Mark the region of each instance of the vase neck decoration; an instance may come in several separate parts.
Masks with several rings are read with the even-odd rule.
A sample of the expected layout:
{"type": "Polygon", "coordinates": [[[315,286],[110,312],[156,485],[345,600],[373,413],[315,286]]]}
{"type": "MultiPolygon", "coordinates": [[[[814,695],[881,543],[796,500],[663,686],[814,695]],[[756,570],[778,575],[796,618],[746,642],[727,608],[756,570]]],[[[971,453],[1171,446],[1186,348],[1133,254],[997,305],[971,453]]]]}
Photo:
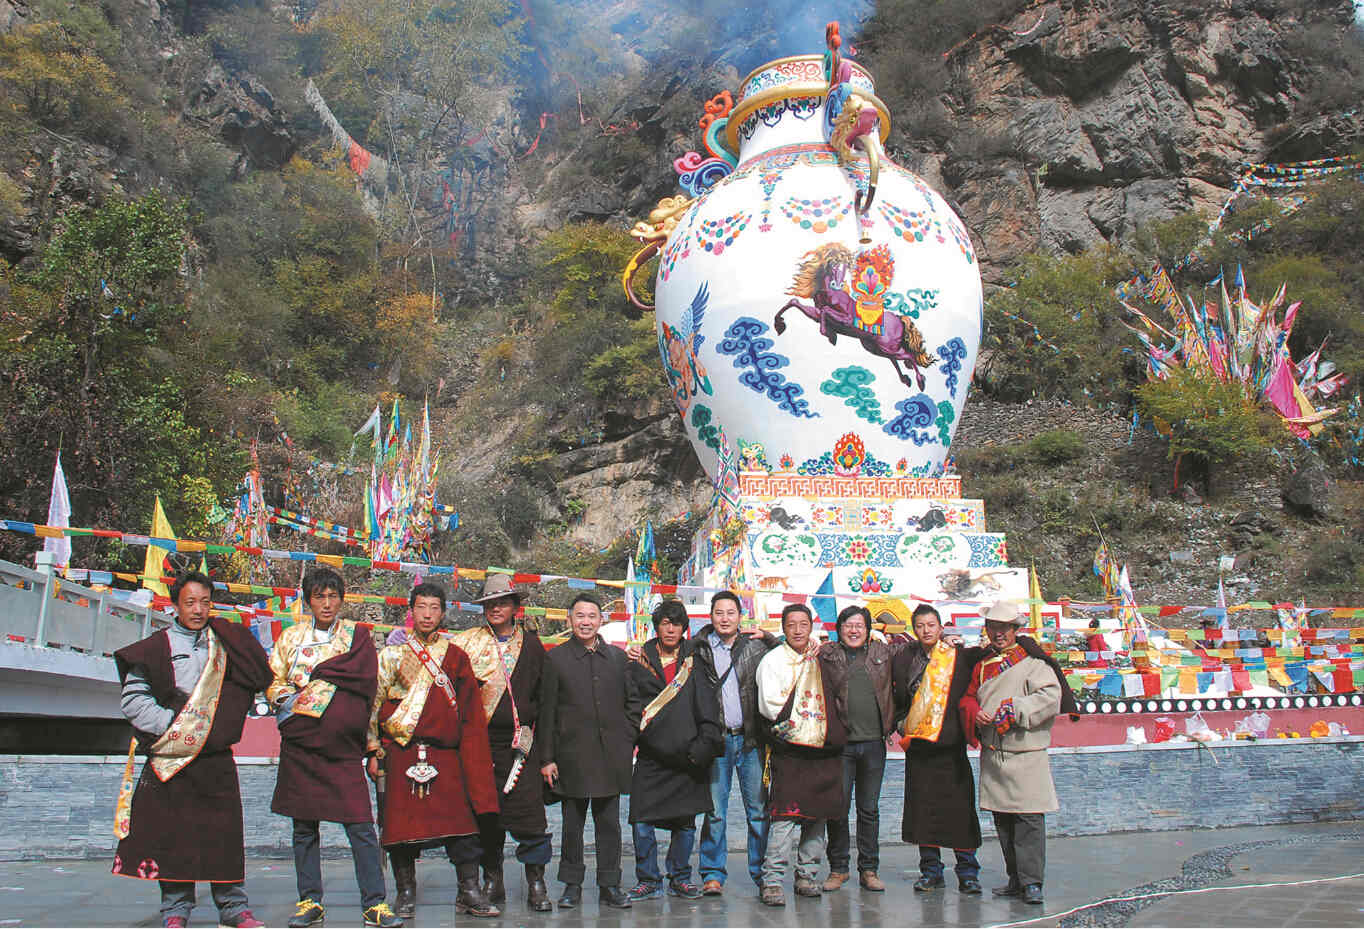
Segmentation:
{"type": "MultiPolygon", "coordinates": [[[[827,115],[830,84],[823,55],[798,55],[775,60],[755,70],[742,81],[724,129],[726,146],[737,153],[739,164],[777,148],[803,144],[829,144],[831,125],[827,115]]],[[[875,97],[871,76],[857,64],[841,58],[846,84],[874,107],[879,117],[878,128],[882,138],[890,131],[889,115],[883,103],[875,97]]]]}

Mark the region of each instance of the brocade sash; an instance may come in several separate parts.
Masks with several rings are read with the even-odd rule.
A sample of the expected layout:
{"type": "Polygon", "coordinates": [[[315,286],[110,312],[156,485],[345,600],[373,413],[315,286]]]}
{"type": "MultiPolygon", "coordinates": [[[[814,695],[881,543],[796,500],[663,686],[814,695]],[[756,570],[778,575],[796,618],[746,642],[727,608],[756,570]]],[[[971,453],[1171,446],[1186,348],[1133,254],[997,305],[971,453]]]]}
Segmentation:
{"type": "Polygon", "coordinates": [[[677,669],[673,681],[666,684],[662,690],[644,709],[641,718],[640,729],[641,733],[666,705],[678,695],[690,676],[693,665],[693,656],[688,656],[677,669]]]}

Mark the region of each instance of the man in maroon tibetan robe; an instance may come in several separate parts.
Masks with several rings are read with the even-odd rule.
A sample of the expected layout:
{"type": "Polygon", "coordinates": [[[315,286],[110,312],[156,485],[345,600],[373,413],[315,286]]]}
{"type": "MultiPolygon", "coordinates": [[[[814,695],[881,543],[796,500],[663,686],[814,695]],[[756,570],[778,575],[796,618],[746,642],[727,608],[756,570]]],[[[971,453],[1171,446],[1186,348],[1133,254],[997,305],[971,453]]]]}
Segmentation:
{"type": "Polygon", "coordinates": [[[286,628],[276,641],[270,662],[273,679],[265,694],[276,710],[281,742],[277,783],[271,810],[293,819],[293,845],[299,900],[289,927],[305,927],[320,924],[323,917],[319,822],[342,823],[352,851],[365,925],[388,927],[403,925],[386,903],[382,861],[363,763],[371,710],[377,686],[378,658],[368,626],[358,630],[355,623],[338,617],[344,598],[344,582],[337,572],[324,567],[306,575],[303,582],[303,596],[312,618],[286,628]]]}
{"type": "Polygon", "coordinates": [[[212,583],[203,573],[191,572],[179,578],[170,590],[176,606],[176,624],[114,653],[122,685],[122,710],[134,728],[136,743],[149,755],[134,793],[132,786],[132,753],[118,805],[115,830],[120,839],[112,873],[160,882],[163,926],[184,927],[195,904],[195,881],[209,882],[223,927],[263,927],[252,915],[244,888],[243,818],[236,767],[231,748],[240,739],[246,715],[256,693],[270,681],[265,651],[247,630],[212,615],[212,583]]]}
{"type": "Polygon", "coordinates": [[[516,858],[524,864],[528,907],[533,912],[553,911],[543,873],[552,853],[542,786],[539,777],[541,742],[537,735],[546,652],[536,633],[516,621],[523,597],[508,574],[487,574],[482,592],[475,602],[483,607],[485,624],[453,634],[453,642],[467,654],[481,689],[480,695],[488,725],[496,782],[500,789],[500,818],[486,822],[480,839],[483,851],[484,890],[492,904],[506,903],[503,862],[507,834],[517,842],[516,858]]]}
{"type": "Polygon", "coordinates": [[[467,654],[438,632],[447,602],[444,588],[429,582],[416,585],[409,596],[414,631],[400,643],[389,645],[380,652],[377,694],[370,722],[368,742],[370,776],[385,778],[382,842],[389,855],[397,888],[394,908],[400,917],[416,916],[416,861],[424,847],[443,845],[460,881],[455,912],[481,917],[499,916],[501,911],[489,901],[479,882],[480,817],[496,818],[499,808],[487,724],[476,678],[467,654]]]}

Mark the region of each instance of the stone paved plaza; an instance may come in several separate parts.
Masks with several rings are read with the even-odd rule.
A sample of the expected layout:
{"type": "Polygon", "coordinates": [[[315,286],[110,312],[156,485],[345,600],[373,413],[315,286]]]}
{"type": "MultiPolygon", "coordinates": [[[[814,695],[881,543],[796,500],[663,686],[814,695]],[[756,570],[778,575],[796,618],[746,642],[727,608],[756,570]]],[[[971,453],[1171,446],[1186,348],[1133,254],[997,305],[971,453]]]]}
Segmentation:
{"type": "MultiPolygon", "coordinates": [[[[901,844],[885,844],[881,874],[889,886],[885,894],[865,892],[852,883],[820,900],[796,898],[789,891],[785,909],[762,907],[744,869],[744,857],[732,849],[725,896],[688,902],[671,898],[642,902],[625,912],[599,908],[589,859],[583,909],[534,915],[525,911],[520,867],[508,867],[510,906],[501,919],[476,921],[492,926],[1000,926],[1364,926],[1364,877],[1319,881],[1364,872],[1364,827],[1357,821],[1312,824],[1049,838],[1045,906],[1037,907],[990,897],[988,887],[1003,882],[998,844],[988,836],[981,853],[983,897],[959,896],[949,870],[947,889],[926,895],[911,891],[917,874],[917,852],[901,844]],[[1319,883],[1249,889],[1206,890],[1211,888],[1315,880],[1319,883]],[[1109,897],[1164,894],[1139,901],[1090,906],[1109,897]]],[[[157,926],[158,889],[154,883],[112,877],[106,861],[7,861],[0,888],[0,926],[157,926]]],[[[248,861],[248,888],[256,915],[271,925],[282,925],[291,913],[296,889],[290,860],[253,858],[248,861]]],[[[450,865],[430,856],[419,864],[419,916],[409,924],[422,927],[468,925],[476,920],[454,914],[456,881],[450,865]]],[[[328,927],[360,925],[358,897],[349,860],[330,858],[324,862],[328,927]]],[[[190,926],[216,926],[216,915],[204,885],[190,926]]],[[[627,842],[626,879],[633,875],[627,842]]],[[[562,886],[551,881],[551,892],[556,898],[562,886]]],[[[554,878],[557,858],[548,871],[554,878]]]]}

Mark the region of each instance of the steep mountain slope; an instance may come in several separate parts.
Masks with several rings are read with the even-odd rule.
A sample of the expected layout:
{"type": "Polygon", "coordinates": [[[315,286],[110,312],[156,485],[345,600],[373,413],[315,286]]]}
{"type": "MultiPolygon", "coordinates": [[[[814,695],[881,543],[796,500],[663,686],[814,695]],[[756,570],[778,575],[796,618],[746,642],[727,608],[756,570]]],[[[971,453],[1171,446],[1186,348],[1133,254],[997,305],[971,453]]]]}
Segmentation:
{"type": "MultiPolygon", "coordinates": [[[[196,471],[221,499],[257,439],[269,487],[306,459],[283,451],[282,436],[325,457],[340,456],[376,396],[430,397],[443,459],[441,496],[465,514],[465,528],[440,540],[441,559],[593,572],[624,563],[623,539],[648,517],[667,523],[674,550],[711,497],[659,379],[651,322],[631,320],[614,277],[631,244],[622,231],[676,187],[672,161],[695,147],[702,103],[769,58],[822,48],[823,19],[839,17],[896,121],[889,150],[940,190],[968,222],[987,283],[1009,284],[1015,258],[1132,240],[1144,224],[1197,210],[1215,214],[1234,187],[1243,163],[1344,154],[1361,142],[1361,59],[1348,0],[1257,0],[1253,3],[1115,0],[841,3],[816,14],[799,2],[740,8],[725,4],[436,2],[414,27],[393,4],[212,2],[0,0],[6,87],[34,87],[32,50],[76,56],[63,92],[81,106],[37,113],[43,92],[9,112],[0,184],[0,254],[7,263],[4,299],[27,321],[26,273],[37,271],[68,210],[158,190],[188,199],[190,217],[179,325],[137,340],[138,377],[212,378],[181,401],[195,442],[222,452],[196,471]],[[429,30],[473,16],[498,51],[434,88],[429,30]],[[343,153],[304,90],[314,78],[342,129],[364,153],[393,166],[380,183],[352,150],[343,153]],[[364,36],[354,10],[371,10],[395,52],[370,70],[347,63],[364,36]],[[442,99],[461,117],[435,130],[422,122],[442,99]],[[63,35],[43,47],[31,27],[58,22],[63,35]]],[[[955,451],[1023,444],[1053,416],[1096,451],[1082,463],[1026,464],[1021,474],[966,474],[966,491],[987,496],[991,527],[1010,531],[1016,557],[1036,556],[1054,594],[1086,584],[1087,508],[1110,507],[1135,564],[1165,596],[1208,597],[1208,558],[1251,537],[1272,539],[1287,555],[1247,564],[1247,583],[1277,590],[1307,578],[1306,548],[1324,533],[1279,512],[1277,480],[1226,481],[1227,496],[1207,506],[1169,499],[1143,475],[1169,473],[1159,441],[1126,441],[1126,415],[987,404],[981,391],[967,409],[955,451]],[[1219,535],[1220,524],[1248,511],[1266,516],[1260,532],[1219,535]],[[1199,549],[1195,563],[1169,563],[1169,550],[1199,549]]],[[[86,511],[129,527],[160,489],[179,524],[200,524],[204,485],[161,486],[188,466],[74,449],[86,511]]],[[[59,408],[57,434],[34,442],[26,419],[24,453],[1,492],[7,513],[42,516],[52,451],[69,424],[59,408]]],[[[59,373],[43,368],[47,393],[31,401],[33,418],[62,393],[59,373]]],[[[35,369],[6,360],[5,379],[14,392],[34,384],[35,369]]],[[[319,515],[355,520],[355,507],[319,515]]]]}

